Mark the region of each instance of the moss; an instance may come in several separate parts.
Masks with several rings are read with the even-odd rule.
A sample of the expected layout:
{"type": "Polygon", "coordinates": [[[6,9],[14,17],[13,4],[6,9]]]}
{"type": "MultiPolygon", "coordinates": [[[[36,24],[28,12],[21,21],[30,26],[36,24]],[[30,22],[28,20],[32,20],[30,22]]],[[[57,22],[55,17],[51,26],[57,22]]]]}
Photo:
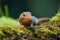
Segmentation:
{"type": "Polygon", "coordinates": [[[50,22],[57,22],[58,21],[59,23],[60,19],[60,13],[59,11],[56,15],[51,18],[50,22]]]}
{"type": "Polygon", "coordinates": [[[35,32],[32,31],[24,26],[23,25],[17,28],[16,26],[20,23],[15,19],[2,16],[4,17],[0,17],[0,40],[25,40],[23,39],[30,40],[58,40],[56,39],[60,40],[60,14],[58,13],[59,14],[55,14],[57,15],[52,18],[51,19],[49,22],[44,23],[39,26],[35,26],[34,28],[35,32]],[[55,19],[54,20],[54,18],[55,18],[55,19]],[[57,20],[56,21],[56,19],[57,19],[57,20]]]}

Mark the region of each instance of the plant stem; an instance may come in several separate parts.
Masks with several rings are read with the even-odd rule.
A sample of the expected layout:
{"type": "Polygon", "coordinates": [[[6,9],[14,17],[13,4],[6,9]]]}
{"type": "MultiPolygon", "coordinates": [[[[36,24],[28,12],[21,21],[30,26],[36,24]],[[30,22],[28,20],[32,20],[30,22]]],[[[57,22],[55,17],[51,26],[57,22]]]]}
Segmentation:
{"type": "Polygon", "coordinates": [[[8,5],[5,4],[4,8],[5,10],[5,16],[8,17],[9,17],[8,5]]]}

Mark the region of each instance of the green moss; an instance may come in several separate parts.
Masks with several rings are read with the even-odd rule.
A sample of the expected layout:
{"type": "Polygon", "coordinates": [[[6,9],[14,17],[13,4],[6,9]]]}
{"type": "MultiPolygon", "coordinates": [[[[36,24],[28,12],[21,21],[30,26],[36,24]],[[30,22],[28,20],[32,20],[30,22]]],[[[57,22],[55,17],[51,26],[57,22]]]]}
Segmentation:
{"type": "MultiPolygon", "coordinates": [[[[17,25],[20,23],[16,19],[10,18],[9,17],[4,17],[4,16],[0,17],[0,38],[1,40],[15,40],[16,39],[16,40],[23,40],[26,39],[26,40],[57,40],[57,39],[60,40],[60,26],[59,25],[60,25],[60,21],[59,18],[58,18],[58,20],[55,20],[54,17],[52,18],[49,22],[47,22],[40,25],[40,26],[36,26],[34,27],[35,32],[33,32],[24,26],[22,25],[21,27],[17,28],[17,25]],[[52,20],[53,18],[54,20],[52,20]],[[58,20],[59,20],[59,21],[58,20]]],[[[58,17],[59,17],[60,14],[59,15],[57,13],[58,17]]],[[[56,15],[55,17],[57,17],[56,15]]]]}
{"type": "Polygon", "coordinates": [[[52,18],[50,21],[53,22],[60,21],[60,12],[59,12],[53,17],[52,18]]]}
{"type": "Polygon", "coordinates": [[[12,18],[2,16],[1,18],[0,16],[0,27],[7,26],[13,27],[17,25],[18,23],[18,21],[12,18]]]}

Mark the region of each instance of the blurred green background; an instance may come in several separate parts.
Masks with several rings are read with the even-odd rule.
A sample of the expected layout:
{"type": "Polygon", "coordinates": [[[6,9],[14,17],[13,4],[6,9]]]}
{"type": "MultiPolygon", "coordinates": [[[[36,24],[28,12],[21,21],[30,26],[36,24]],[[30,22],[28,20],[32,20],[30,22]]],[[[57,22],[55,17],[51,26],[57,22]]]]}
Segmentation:
{"type": "Polygon", "coordinates": [[[37,17],[51,17],[55,15],[59,9],[60,7],[60,0],[0,0],[0,15],[4,15],[3,14],[6,16],[9,16],[13,18],[18,18],[21,12],[26,11],[30,11],[32,14],[33,15],[37,17]]]}

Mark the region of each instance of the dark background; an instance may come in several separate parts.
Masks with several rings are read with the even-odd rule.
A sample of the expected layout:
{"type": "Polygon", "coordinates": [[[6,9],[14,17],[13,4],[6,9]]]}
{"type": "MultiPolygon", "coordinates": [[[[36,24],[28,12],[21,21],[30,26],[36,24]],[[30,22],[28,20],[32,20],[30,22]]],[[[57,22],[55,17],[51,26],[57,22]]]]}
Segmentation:
{"type": "Polygon", "coordinates": [[[4,9],[4,5],[7,4],[8,6],[9,12],[9,16],[14,18],[18,18],[21,12],[26,11],[30,11],[32,14],[33,15],[37,17],[50,17],[54,16],[57,12],[59,8],[60,2],[60,0],[2,0],[2,9],[5,15],[4,9]]]}

